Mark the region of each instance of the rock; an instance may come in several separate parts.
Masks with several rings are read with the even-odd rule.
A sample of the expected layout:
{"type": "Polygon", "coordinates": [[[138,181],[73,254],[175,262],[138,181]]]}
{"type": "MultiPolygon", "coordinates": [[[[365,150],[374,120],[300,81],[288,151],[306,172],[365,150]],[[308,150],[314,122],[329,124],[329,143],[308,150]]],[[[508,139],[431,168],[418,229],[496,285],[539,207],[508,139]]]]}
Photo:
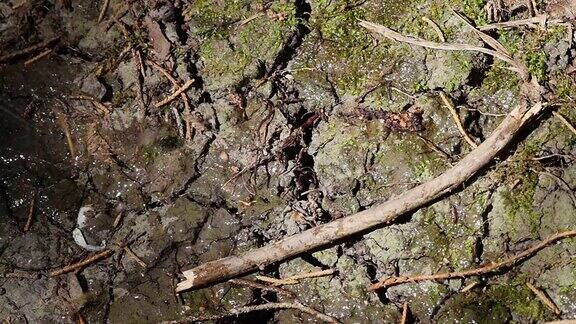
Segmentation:
{"type": "Polygon", "coordinates": [[[106,87],[102,84],[94,74],[90,74],[82,81],[81,86],[81,90],[82,92],[91,96],[95,98],[96,100],[101,101],[104,97],[106,95],[107,91],[106,87]]]}

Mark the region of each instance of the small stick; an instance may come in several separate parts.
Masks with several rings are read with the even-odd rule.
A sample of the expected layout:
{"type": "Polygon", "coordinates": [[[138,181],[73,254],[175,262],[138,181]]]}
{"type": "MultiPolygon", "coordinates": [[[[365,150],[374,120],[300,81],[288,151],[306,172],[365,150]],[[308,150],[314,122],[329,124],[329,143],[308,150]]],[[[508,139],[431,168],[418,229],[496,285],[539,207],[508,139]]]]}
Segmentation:
{"type": "Polygon", "coordinates": [[[555,111],[552,111],[553,115],[556,117],[567,127],[575,134],[576,134],[576,128],[561,114],[555,111]]]}
{"type": "Polygon", "coordinates": [[[454,107],[453,105],[446,95],[442,92],[439,93],[439,94],[444,104],[449,110],[453,118],[456,123],[459,130],[461,134],[469,145],[473,148],[477,148],[478,146],[469,136],[466,132],[461,122],[457,112],[454,107]]]}
{"type": "Polygon", "coordinates": [[[98,23],[100,23],[103,19],[108,8],[109,4],[109,0],[104,0],[104,2],[101,8],[101,10],[98,19],[98,23]]]}
{"type": "Polygon", "coordinates": [[[546,293],[540,289],[531,284],[531,283],[527,282],[526,285],[538,298],[539,300],[555,314],[559,316],[561,312],[556,305],[546,293]]]}
{"type": "Polygon", "coordinates": [[[32,198],[28,212],[27,222],[26,223],[23,230],[25,232],[29,231],[32,224],[33,219],[35,211],[35,205],[36,197],[36,193],[34,193],[32,198]]]}
{"type": "Polygon", "coordinates": [[[256,279],[261,281],[273,284],[275,286],[288,285],[292,284],[296,284],[299,282],[295,280],[279,279],[266,276],[262,276],[258,275],[254,277],[256,278],[256,279]]]}
{"type": "Polygon", "coordinates": [[[405,324],[407,323],[408,315],[408,302],[405,302],[403,305],[402,315],[400,320],[400,324],[405,324]]]}
{"type": "Polygon", "coordinates": [[[534,245],[522,252],[500,262],[487,264],[478,268],[458,272],[442,273],[431,275],[422,275],[410,277],[406,276],[383,278],[378,282],[369,286],[368,290],[375,290],[407,283],[413,283],[422,281],[437,280],[443,280],[459,278],[460,279],[475,276],[479,276],[495,272],[505,268],[509,268],[521,262],[530,257],[539,251],[552,244],[563,239],[576,236],[576,230],[557,233],[534,245]]]}
{"type": "Polygon", "coordinates": [[[129,257],[131,258],[143,268],[145,269],[147,268],[147,264],[127,246],[126,247],[125,245],[124,250],[129,257]]]}
{"type": "Polygon", "coordinates": [[[328,269],[326,270],[321,270],[302,274],[291,276],[287,278],[283,279],[284,280],[295,280],[297,281],[303,279],[309,278],[313,278],[331,275],[337,272],[336,271],[335,269],[328,269]]]}
{"type": "Polygon", "coordinates": [[[26,66],[30,65],[35,62],[49,55],[54,50],[50,49],[48,49],[46,50],[34,57],[24,62],[25,67],[26,66]]]}
{"type": "Polygon", "coordinates": [[[256,276],[257,279],[266,282],[273,284],[274,286],[298,284],[301,279],[321,277],[331,275],[337,271],[334,269],[326,269],[328,270],[323,270],[291,276],[286,278],[278,279],[270,277],[264,276],[256,276]]]}
{"type": "Polygon", "coordinates": [[[155,107],[158,108],[163,106],[169,103],[189,88],[194,82],[194,80],[188,80],[183,86],[178,88],[176,91],[166,98],[155,104],[155,107]]]}
{"type": "Polygon", "coordinates": [[[110,112],[109,108],[97,100],[93,97],[85,95],[76,95],[72,96],[68,96],[69,99],[80,100],[85,100],[89,101],[101,112],[107,114],[111,113],[110,112]]]}
{"type": "Polygon", "coordinates": [[[122,220],[123,218],[124,212],[123,210],[119,212],[115,219],[113,223],[113,228],[117,228],[122,220]]]}
{"type": "Polygon", "coordinates": [[[48,40],[21,50],[8,54],[4,55],[0,57],[0,63],[4,63],[20,57],[23,56],[27,55],[31,53],[44,48],[48,46],[52,43],[56,41],[61,37],[59,35],[48,40]]]}
{"type": "Polygon", "coordinates": [[[230,310],[230,314],[217,315],[213,315],[205,317],[188,317],[184,319],[175,321],[167,321],[162,323],[169,324],[188,323],[193,322],[214,320],[228,317],[232,317],[256,311],[266,310],[295,309],[314,316],[320,320],[329,323],[340,323],[337,319],[322,313],[310,307],[304,305],[299,302],[288,303],[284,302],[277,303],[269,303],[260,305],[246,306],[230,310]]]}
{"type": "Polygon", "coordinates": [[[477,281],[475,281],[471,283],[466,286],[459,291],[462,293],[469,291],[478,285],[480,283],[477,281]]]}
{"type": "Polygon", "coordinates": [[[63,274],[78,270],[86,266],[96,262],[107,258],[114,254],[114,250],[108,249],[104,250],[90,256],[79,262],[71,264],[62,268],[55,270],[51,271],[49,274],[52,278],[63,274]]]}
{"type": "Polygon", "coordinates": [[[72,159],[74,160],[77,156],[77,151],[73,141],[68,122],[65,115],[59,111],[55,111],[55,113],[57,121],[65,135],[70,154],[72,159]]]}
{"type": "Polygon", "coordinates": [[[443,43],[446,41],[442,31],[436,23],[427,17],[423,15],[422,20],[429,24],[436,33],[440,41],[443,43]]]}
{"type": "Polygon", "coordinates": [[[264,291],[268,291],[276,293],[279,295],[283,295],[290,298],[294,298],[296,296],[292,292],[284,289],[272,286],[270,286],[258,283],[250,280],[240,279],[233,279],[229,280],[229,282],[234,284],[246,286],[264,291]]]}

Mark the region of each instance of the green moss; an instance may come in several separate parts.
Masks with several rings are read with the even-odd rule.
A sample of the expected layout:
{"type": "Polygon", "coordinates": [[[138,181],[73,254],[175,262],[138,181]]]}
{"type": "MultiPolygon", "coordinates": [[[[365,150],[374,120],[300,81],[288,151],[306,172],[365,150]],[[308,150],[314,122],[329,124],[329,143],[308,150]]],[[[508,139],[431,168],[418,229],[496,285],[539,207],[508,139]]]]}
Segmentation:
{"type": "Polygon", "coordinates": [[[148,147],[144,147],[141,152],[142,156],[146,163],[150,163],[154,161],[160,154],[160,151],[154,146],[146,146],[148,147]]]}
{"type": "Polygon", "coordinates": [[[540,81],[544,80],[546,72],[546,68],[547,54],[539,49],[538,51],[532,52],[527,53],[524,60],[530,74],[538,80],[540,81]]]}
{"type": "Polygon", "coordinates": [[[540,300],[538,300],[525,284],[529,280],[524,276],[514,278],[513,281],[500,284],[495,286],[491,286],[487,292],[487,294],[491,300],[497,301],[507,307],[518,317],[525,320],[542,320],[551,319],[548,315],[549,311],[545,307],[540,300]]]}

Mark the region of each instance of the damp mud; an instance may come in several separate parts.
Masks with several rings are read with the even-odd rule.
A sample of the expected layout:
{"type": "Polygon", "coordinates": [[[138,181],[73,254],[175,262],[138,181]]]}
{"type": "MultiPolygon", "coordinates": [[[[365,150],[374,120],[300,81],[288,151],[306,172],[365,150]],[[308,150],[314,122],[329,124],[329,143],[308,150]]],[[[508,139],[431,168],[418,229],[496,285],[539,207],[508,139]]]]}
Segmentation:
{"type": "Polygon", "coordinates": [[[551,245],[519,263],[494,273],[457,279],[407,283],[374,292],[367,288],[383,277],[427,275],[482,267],[518,254],[554,233],[573,230],[576,218],[576,135],[569,125],[575,125],[576,70],[573,25],[576,8],[570,1],[536,1],[536,8],[524,1],[283,1],[110,1],[101,13],[104,2],[77,0],[66,1],[12,0],[0,4],[0,318],[8,323],[153,323],[191,319],[222,323],[315,323],[325,318],[299,309],[268,309],[237,313],[239,309],[279,302],[297,303],[344,323],[392,323],[401,321],[404,303],[409,305],[408,323],[530,323],[576,318],[576,241],[569,238],[551,245]],[[176,294],[175,289],[184,271],[213,260],[247,251],[380,204],[445,172],[472,150],[439,94],[444,92],[453,104],[462,127],[476,145],[482,143],[521,100],[522,80],[501,61],[482,53],[426,49],[376,36],[357,24],[360,19],[384,25],[400,33],[429,40],[485,46],[477,34],[454,13],[453,9],[479,26],[547,15],[549,23],[488,31],[516,59],[525,64],[531,77],[549,92],[550,110],[529,125],[499,157],[462,188],[386,226],[260,269],[237,280],[176,294]],[[303,279],[278,287],[255,277],[284,278],[330,269],[330,275],[303,279]],[[165,105],[158,104],[188,82],[189,86],[165,105]]]}

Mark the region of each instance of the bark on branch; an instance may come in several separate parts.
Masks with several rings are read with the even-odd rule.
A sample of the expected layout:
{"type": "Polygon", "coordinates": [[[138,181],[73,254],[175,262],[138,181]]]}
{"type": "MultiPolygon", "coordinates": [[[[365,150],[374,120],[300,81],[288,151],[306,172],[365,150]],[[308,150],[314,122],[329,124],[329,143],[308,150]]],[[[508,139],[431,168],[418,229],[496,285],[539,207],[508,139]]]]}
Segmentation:
{"type": "Polygon", "coordinates": [[[473,176],[493,159],[502,149],[508,145],[526,122],[535,115],[539,114],[543,107],[541,103],[537,103],[529,109],[526,105],[521,105],[513,109],[504,119],[491,136],[454,166],[439,176],[399,195],[386,202],[364,211],[321,225],[257,249],[202,264],[195,268],[182,272],[186,279],[177,285],[176,292],[204,287],[256,270],[270,264],[285,260],[305,252],[332,244],[344,238],[361,232],[365,232],[390,223],[402,215],[411,212],[448,193],[452,192],[473,176]]]}

